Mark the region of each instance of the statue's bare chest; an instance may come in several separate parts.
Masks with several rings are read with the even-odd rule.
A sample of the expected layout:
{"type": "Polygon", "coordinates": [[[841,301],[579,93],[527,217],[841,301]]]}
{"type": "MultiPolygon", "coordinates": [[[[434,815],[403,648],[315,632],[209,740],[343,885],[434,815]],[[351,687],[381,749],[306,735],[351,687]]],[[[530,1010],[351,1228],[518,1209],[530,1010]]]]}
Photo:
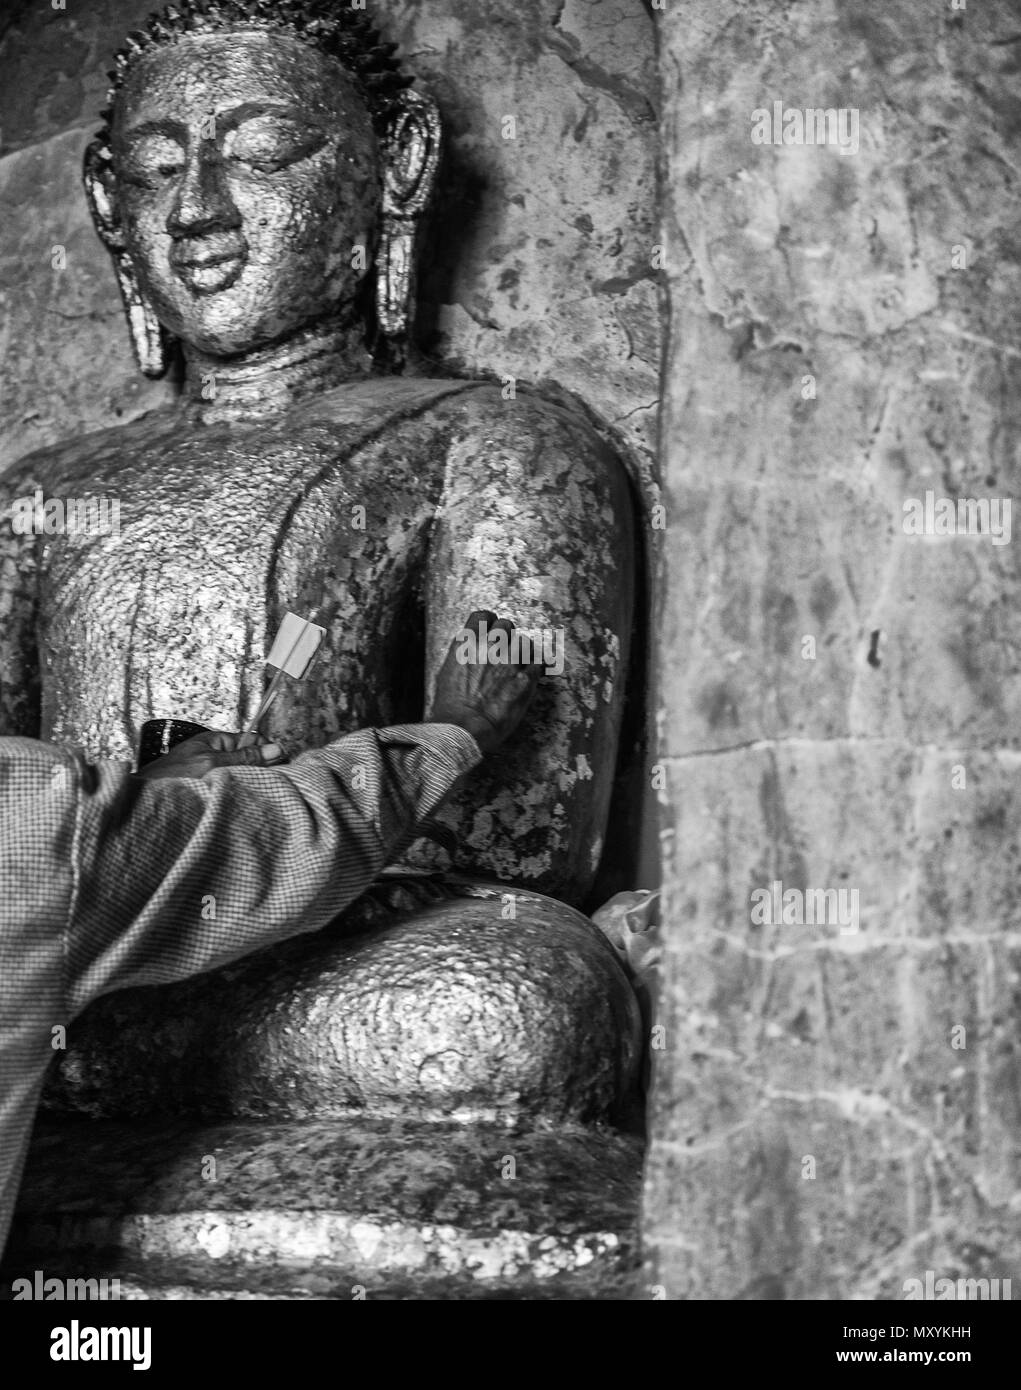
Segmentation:
{"type": "Polygon", "coordinates": [[[91,469],[86,493],[116,503],[97,534],[62,534],[47,542],[40,627],[45,735],[80,742],[96,754],[129,756],[143,719],[173,714],[220,727],[238,727],[249,716],[261,693],[266,650],[282,613],[290,608],[328,628],[324,659],[307,687],[280,702],[276,717],[290,742],[311,743],[373,715],[374,680],[384,636],[405,620],[442,484],[443,462],[434,449],[416,450],[400,430],[366,439],[365,432],[317,426],[281,438],[273,432],[199,431],[91,469]]]}

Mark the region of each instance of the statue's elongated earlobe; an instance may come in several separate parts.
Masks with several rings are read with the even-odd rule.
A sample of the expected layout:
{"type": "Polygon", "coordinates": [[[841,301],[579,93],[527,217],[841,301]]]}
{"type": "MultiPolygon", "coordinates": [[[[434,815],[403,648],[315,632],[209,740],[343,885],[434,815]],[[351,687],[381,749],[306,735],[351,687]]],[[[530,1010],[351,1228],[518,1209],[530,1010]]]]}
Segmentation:
{"type": "Polygon", "coordinates": [[[114,256],[118,282],[125,307],[131,339],[140,369],[146,376],[157,378],[165,374],[169,361],[169,336],[159,322],[150,303],[140,288],[133,266],[125,253],[114,256]]]}
{"type": "Polygon", "coordinates": [[[400,341],[408,336],[413,313],[415,241],[420,220],[432,193],[440,157],[441,125],[436,103],[418,92],[407,90],[401,96],[383,144],[384,178],[381,233],[377,261],[377,315],[381,331],[388,339],[400,341]]]}
{"type": "Polygon", "coordinates": [[[96,230],[111,255],[124,305],[134,351],[141,370],[148,377],[160,377],[166,372],[169,361],[170,336],[159,322],[152,306],[142,289],[134,266],[128,254],[116,207],[110,153],[104,141],[97,138],[89,144],[84,155],[83,177],[89,207],[96,230]]]}

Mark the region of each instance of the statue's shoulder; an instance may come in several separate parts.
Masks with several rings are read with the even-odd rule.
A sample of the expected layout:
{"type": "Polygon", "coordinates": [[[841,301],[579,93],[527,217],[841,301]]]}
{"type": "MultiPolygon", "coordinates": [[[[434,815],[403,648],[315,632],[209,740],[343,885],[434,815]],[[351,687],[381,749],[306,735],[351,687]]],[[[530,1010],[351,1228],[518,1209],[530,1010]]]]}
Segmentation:
{"type": "Polygon", "coordinates": [[[483,379],[460,383],[465,389],[460,393],[443,399],[439,404],[445,414],[458,414],[471,426],[497,432],[509,439],[520,438],[523,442],[546,436],[566,436],[585,446],[598,446],[605,443],[594,418],[582,403],[565,391],[555,386],[532,386],[509,377],[500,381],[483,379]]]}
{"type": "Polygon", "coordinates": [[[346,425],[371,422],[376,425],[413,419],[455,430],[457,434],[497,439],[511,449],[531,449],[538,442],[614,456],[585,408],[567,393],[554,388],[533,387],[508,378],[501,381],[449,377],[376,376],[335,388],[294,409],[310,421],[346,425]]]}
{"type": "Polygon", "coordinates": [[[174,436],[177,418],[170,408],[147,413],[131,421],[45,445],[21,457],[0,476],[0,485],[9,493],[25,487],[60,488],[77,481],[94,481],[112,474],[123,464],[130,461],[165,436],[168,440],[174,436]]]}
{"type": "Polygon", "coordinates": [[[415,376],[373,376],[345,383],[292,405],[287,418],[289,423],[344,426],[371,425],[374,433],[389,423],[396,425],[406,419],[426,417],[445,401],[473,392],[482,383],[456,378],[435,378],[415,376]]]}
{"type": "Polygon", "coordinates": [[[627,469],[606,431],[577,399],[556,387],[534,387],[522,383],[475,381],[467,391],[438,401],[435,414],[444,416],[450,438],[448,456],[455,466],[460,459],[466,478],[480,484],[488,475],[495,484],[509,476],[508,470],[524,482],[543,489],[559,485],[568,474],[580,486],[587,480],[599,489],[618,490],[625,486],[627,469]]]}

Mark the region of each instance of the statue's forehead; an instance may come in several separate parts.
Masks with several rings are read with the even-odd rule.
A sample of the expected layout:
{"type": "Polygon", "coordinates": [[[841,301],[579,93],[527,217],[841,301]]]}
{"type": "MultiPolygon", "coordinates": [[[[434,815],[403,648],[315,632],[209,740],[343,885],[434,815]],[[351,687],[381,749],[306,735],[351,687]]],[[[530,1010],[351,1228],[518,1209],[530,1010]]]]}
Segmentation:
{"type": "Polygon", "coordinates": [[[134,124],[172,115],[180,119],[188,114],[227,110],[248,102],[280,102],[299,105],[305,110],[349,110],[352,103],[359,104],[354,83],[338,62],[302,41],[279,33],[251,32],[226,32],[215,35],[187,35],[172,45],[149,50],[134,65],[116,103],[118,120],[134,124]]]}

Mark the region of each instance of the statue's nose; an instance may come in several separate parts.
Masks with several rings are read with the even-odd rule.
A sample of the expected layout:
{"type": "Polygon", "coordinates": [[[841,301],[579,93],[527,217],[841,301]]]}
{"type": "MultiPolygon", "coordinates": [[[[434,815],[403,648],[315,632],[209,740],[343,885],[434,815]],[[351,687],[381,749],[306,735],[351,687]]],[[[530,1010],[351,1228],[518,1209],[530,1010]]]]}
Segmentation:
{"type": "Polygon", "coordinates": [[[167,229],[173,237],[180,238],[240,227],[242,220],[227,188],[222,158],[212,140],[202,140],[194,151],[188,154],[178,192],[167,218],[167,229]]]}

